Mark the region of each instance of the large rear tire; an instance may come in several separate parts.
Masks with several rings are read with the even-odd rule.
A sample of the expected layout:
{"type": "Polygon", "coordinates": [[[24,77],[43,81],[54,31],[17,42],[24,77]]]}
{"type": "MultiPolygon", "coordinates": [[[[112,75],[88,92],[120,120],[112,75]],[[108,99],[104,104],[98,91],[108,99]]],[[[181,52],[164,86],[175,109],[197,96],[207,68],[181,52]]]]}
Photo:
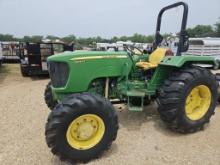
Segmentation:
{"type": "Polygon", "coordinates": [[[159,106],[158,111],[160,114],[162,120],[166,123],[168,127],[179,132],[186,133],[190,133],[195,132],[202,129],[205,124],[209,122],[211,117],[214,113],[216,105],[217,99],[217,91],[218,85],[213,74],[208,70],[204,68],[198,67],[188,67],[175,72],[170,76],[168,80],[165,81],[157,101],[159,106]]]}
{"type": "Polygon", "coordinates": [[[44,94],[45,103],[47,104],[48,108],[50,108],[50,110],[53,110],[54,108],[58,103],[57,101],[53,99],[52,89],[51,86],[51,82],[49,82],[46,87],[44,94]]]}
{"type": "Polygon", "coordinates": [[[61,160],[66,160],[72,162],[76,162],[81,161],[86,162],[92,159],[96,158],[104,151],[109,148],[109,147],[116,138],[118,129],[118,120],[116,112],[114,108],[108,100],[104,99],[99,96],[93,94],[87,93],[81,94],[74,94],[67,97],[60,103],[56,106],[54,110],[50,113],[46,126],[46,130],[45,132],[47,145],[51,148],[52,153],[60,157],[61,160]]]}

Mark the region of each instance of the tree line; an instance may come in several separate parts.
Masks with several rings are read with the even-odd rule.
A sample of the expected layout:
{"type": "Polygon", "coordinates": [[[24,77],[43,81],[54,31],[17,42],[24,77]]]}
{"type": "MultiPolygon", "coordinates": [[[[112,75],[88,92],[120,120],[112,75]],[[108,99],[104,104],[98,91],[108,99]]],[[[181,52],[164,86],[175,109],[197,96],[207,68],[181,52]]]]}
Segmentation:
{"type": "MultiPolygon", "coordinates": [[[[154,35],[144,35],[135,33],[134,35],[130,36],[113,37],[109,39],[103,38],[99,36],[95,37],[81,38],[83,37],[77,37],[74,35],[70,35],[63,37],[53,36],[55,35],[49,35],[45,37],[40,35],[26,36],[25,36],[21,38],[16,37],[10,34],[0,34],[0,41],[9,41],[28,42],[40,42],[44,39],[54,40],[58,39],[68,43],[74,42],[77,45],[86,46],[90,46],[95,44],[96,43],[104,42],[105,43],[113,43],[117,41],[129,41],[141,43],[152,43],[154,39],[154,35]]],[[[210,25],[198,25],[192,28],[188,28],[187,31],[189,35],[189,37],[220,37],[220,19],[217,23],[212,26],[210,25]]],[[[168,35],[170,34],[165,34],[168,35]]]]}

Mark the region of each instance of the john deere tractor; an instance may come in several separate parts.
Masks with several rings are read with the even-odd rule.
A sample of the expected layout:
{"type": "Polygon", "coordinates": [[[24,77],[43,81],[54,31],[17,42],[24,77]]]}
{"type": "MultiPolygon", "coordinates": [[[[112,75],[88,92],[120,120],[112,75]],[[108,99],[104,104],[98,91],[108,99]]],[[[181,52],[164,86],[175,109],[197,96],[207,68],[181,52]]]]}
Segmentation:
{"type": "Polygon", "coordinates": [[[112,104],[111,100],[116,99],[126,103],[129,111],[143,111],[145,105],[149,104],[150,101],[156,100],[158,104],[158,111],[162,120],[172,130],[183,133],[192,133],[203,129],[204,125],[209,122],[211,117],[214,113],[217,100],[217,92],[218,84],[214,75],[209,71],[219,69],[219,63],[214,57],[185,55],[182,54],[188,49],[188,36],[186,32],[186,28],[188,12],[188,5],[183,2],[179,2],[163,8],[158,15],[155,39],[151,53],[146,54],[139,50],[139,53],[134,53],[134,48],[126,47],[127,51],[110,52],[98,51],[79,51],[64,53],[61,55],[54,55],[48,58],[49,71],[51,80],[45,91],[45,97],[48,107],[52,109],[47,121],[45,134],[47,143],[53,154],[59,156],[62,160],[77,161],[88,161],[98,157],[105,150],[109,148],[112,143],[116,138],[118,129],[118,118],[115,109],[112,104]],[[175,55],[169,50],[163,47],[162,43],[166,40],[160,33],[161,23],[163,13],[168,10],[180,6],[184,7],[181,29],[179,33],[179,40],[177,52],[175,55]]]}

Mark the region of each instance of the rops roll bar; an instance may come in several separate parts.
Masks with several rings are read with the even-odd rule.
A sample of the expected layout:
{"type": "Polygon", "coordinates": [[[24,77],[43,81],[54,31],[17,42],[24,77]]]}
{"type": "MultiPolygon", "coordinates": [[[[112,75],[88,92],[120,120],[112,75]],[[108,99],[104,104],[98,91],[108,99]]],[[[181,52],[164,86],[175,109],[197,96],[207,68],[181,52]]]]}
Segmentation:
{"type": "Polygon", "coordinates": [[[188,5],[184,2],[178,2],[171,5],[165,7],[161,9],[161,10],[158,15],[156,29],[155,40],[154,45],[154,49],[156,49],[158,45],[162,42],[163,38],[160,33],[161,28],[161,24],[162,18],[164,12],[170,9],[175,8],[179,6],[183,6],[184,10],[183,13],[181,29],[179,33],[179,42],[177,52],[177,54],[175,55],[180,56],[181,54],[181,52],[187,51],[189,46],[188,40],[188,36],[186,30],[187,21],[188,15],[188,5]]]}

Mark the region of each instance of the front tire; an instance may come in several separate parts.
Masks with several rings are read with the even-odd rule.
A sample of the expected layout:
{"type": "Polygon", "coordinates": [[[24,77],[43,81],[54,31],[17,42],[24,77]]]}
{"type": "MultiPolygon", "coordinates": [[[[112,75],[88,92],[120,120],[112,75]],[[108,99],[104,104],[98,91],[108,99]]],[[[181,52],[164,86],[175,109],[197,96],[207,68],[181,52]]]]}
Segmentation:
{"type": "Polygon", "coordinates": [[[50,108],[50,110],[53,110],[54,108],[58,103],[57,101],[53,99],[52,89],[51,86],[51,82],[49,82],[46,87],[44,94],[45,103],[47,104],[48,108],[50,108]]]}
{"type": "Polygon", "coordinates": [[[51,148],[52,153],[60,157],[61,160],[67,160],[71,162],[76,162],[81,161],[86,162],[90,160],[98,157],[103,151],[107,149],[116,138],[118,129],[118,120],[116,112],[114,108],[108,100],[104,99],[99,96],[88,93],[81,94],[74,94],[67,97],[62,101],[64,102],[58,104],[55,108],[50,114],[46,126],[46,130],[45,132],[47,145],[51,148]]]}
{"type": "Polygon", "coordinates": [[[217,99],[217,91],[218,85],[213,74],[208,70],[204,68],[198,67],[191,67],[189,68],[184,68],[177,71],[173,73],[169,79],[165,81],[160,93],[159,97],[157,101],[159,106],[157,111],[160,113],[161,119],[165,122],[167,126],[173,130],[184,133],[191,133],[203,129],[204,124],[208,123],[215,110],[217,99]]]}

